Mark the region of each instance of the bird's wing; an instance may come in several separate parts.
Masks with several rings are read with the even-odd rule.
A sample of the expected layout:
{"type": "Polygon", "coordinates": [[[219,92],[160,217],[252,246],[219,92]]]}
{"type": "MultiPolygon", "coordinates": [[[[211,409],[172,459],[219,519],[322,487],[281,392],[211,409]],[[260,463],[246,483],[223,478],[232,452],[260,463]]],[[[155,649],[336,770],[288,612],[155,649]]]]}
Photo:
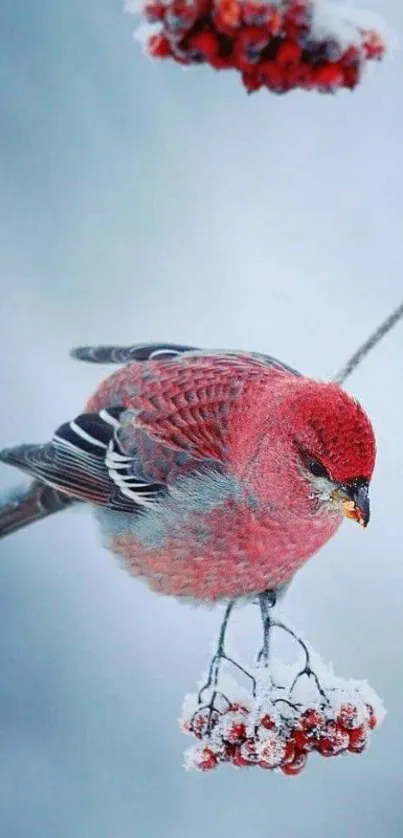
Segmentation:
{"type": "Polygon", "coordinates": [[[255,352],[249,352],[221,350],[207,350],[180,344],[148,343],[150,344],[136,344],[129,346],[105,345],[77,347],[71,350],[70,355],[74,359],[97,364],[126,364],[136,362],[143,362],[152,360],[167,361],[184,354],[189,357],[201,355],[207,357],[220,355],[224,356],[231,355],[236,357],[253,358],[264,364],[286,371],[299,377],[300,373],[297,370],[272,356],[255,352]]]}
{"type": "MultiPolygon", "coordinates": [[[[257,406],[266,415],[270,400],[273,383],[281,377],[299,374],[279,362],[256,354],[194,351],[181,354],[174,358],[131,363],[105,380],[88,403],[86,409],[93,414],[118,402],[126,407],[124,425],[120,432],[120,442],[128,445],[127,454],[134,434],[143,431],[143,436],[173,451],[181,452],[195,460],[207,460],[225,463],[227,459],[229,436],[234,431],[239,435],[241,425],[247,430],[251,409],[257,406]]],[[[140,444],[136,437],[136,448],[140,444]]]]}
{"type": "Polygon", "coordinates": [[[190,350],[174,357],[134,362],[108,378],[90,401],[85,413],[59,427],[50,442],[42,445],[24,445],[0,451],[0,460],[18,468],[71,498],[131,513],[135,513],[152,505],[165,494],[176,477],[204,469],[222,471],[226,465],[229,426],[244,426],[248,419],[247,412],[253,398],[258,398],[262,387],[267,387],[267,377],[296,373],[280,363],[258,356],[239,353],[209,353],[190,350]]]}
{"type": "Polygon", "coordinates": [[[95,346],[84,346],[75,348],[71,350],[70,355],[74,359],[97,364],[124,364],[141,361],[170,359],[186,352],[191,352],[198,351],[196,348],[177,344],[164,344],[153,343],[149,344],[140,344],[129,346],[103,345],[95,346]]]}
{"type": "Polygon", "coordinates": [[[108,411],[104,410],[97,414],[82,414],[73,421],[64,424],[57,429],[51,441],[42,445],[23,445],[1,451],[0,460],[19,469],[72,498],[122,511],[133,513],[148,505],[165,491],[163,484],[150,482],[136,476],[133,466],[135,461],[134,456],[124,454],[119,445],[117,433],[120,427],[120,417],[125,409],[116,408],[108,411]]]}

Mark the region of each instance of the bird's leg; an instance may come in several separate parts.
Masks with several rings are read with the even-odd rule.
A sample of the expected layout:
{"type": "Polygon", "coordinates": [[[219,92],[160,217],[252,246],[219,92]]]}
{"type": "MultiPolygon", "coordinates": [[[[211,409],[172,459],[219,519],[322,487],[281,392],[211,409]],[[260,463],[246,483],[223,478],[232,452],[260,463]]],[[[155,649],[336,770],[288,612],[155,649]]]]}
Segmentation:
{"type": "Polygon", "coordinates": [[[269,666],[270,640],[270,633],[273,623],[271,612],[276,603],[276,595],[274,591],[266,591],[259,596],[259,602],[263,627],[263,644],[258,654],[257,661],[267,667],[269,666]]]}

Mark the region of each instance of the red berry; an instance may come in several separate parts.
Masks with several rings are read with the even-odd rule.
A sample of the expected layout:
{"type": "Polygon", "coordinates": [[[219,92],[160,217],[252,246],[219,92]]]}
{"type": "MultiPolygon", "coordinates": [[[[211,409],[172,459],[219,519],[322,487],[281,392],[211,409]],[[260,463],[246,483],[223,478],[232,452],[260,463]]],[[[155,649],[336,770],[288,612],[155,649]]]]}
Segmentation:
{"type": "Polygon", "coordinates": [[[152,23],[162,21],[164,18],[166,7],[164,3],[157,0],[150,0],[150,2],[146,2],[143,12],[148,22],[152,23]]]}
{"type": "Polygon", "coordinates": [[[363,725],[349,732],[349,740],[348,751],[352,753],[362,753],[365,749],[368,743],[368,739],[367,732],[363,725]]]}
{"type": "Polygon", "coordinates": [[[149,54],[153,57],[161,58],[165,58],[172,57],[172,52],[170,44],[168,40],[164,35],[160,34],[156,34],[151,36],[148,40],[148,50],[149,54]]]}
{"type": "Polygon", "coordinates": [[[218,762],[218,756],[211,748],[205,747],[200,750],[197,756],[197,766],[200,770],[204,771],[208,771],[213,769],[217,766],[218,762]]]}
{"type": "Polygon", "coordinates": [[[242,5],[242,17],[245,24],[249,26],[255,26],[260,27],[271,34],[278,34],[279,30],[279,19],[278,10],[264,2],[263,3],[256,0],[245,0],[242,5]],[[272,30],[274,26],[275,31],[272,30]]]}
{"type": "Polygon", "coordinates": [[[232,62],[230,56],[223,57],[218,54],[210,57],[209,62],[210,66],[217,70],[232,69],[232,62]]]}
{"type": "Polygon", "coordinates": [[[301,34],[301,27],[291,21],[285,21],[283,29],[284,33],[288,39],[294,42],[298,42],[298,40],[301,34]]]}
{"type": "Polygon", "coordinates": [[[266,87],[275,92],[282,92],[284,89],[284,74],[280,68],[272,61],[265,60],[265,61],[259,63],[258,68],[259,76],[266,87]]]}
{"type": "Polygon", "coordinates": [[[268,43],[269,37],[260,27],[244,27],[239,33],[234,40],[233,53],[233,65],[242,71],[248,71],[254,68],[258,61],[261,53],[268,43]]]}
{"type": "Polygon", "coordinates": [[[307,753],[298,753],[297,751],[295,757],[293,761],[288,763],[281,766],[281,770],[285,775],[290,776],[294,776],[298,775],[302,771],[306,764],[307,760],[307,753]]]}
{"type": "Polygon", "coordinates": [[[337,715],[337,721],[344,729],[350,730],[359,727],[361,723],[359,711],[357,707],[350,703],[346,703],[341,705],[337,715]]]}
{"type": "Polygon", "coordinates": [[[223,748],[221,755],[221,760],[224,762],[231,762],[238,748],[238,746],[225,742],[223,748]]]}
{"type": "Polygon", "coordinates": [[[301,729],[308,734],[318,734],[324,726],[326,721],[324,714],[318,710],[313,708],[309,708],[303,712],[301,716],[300,723],[301,729]]]}
{"type": "Polygon", "coordinates": [[[202,739],[207,732],[215,727],[219,719],[219,713],[215,710],[211,710],[206,707],[195,712],[189,722],[189,729],[198,739],[202,739]]]}
{"type": "Polygon", "coordinates": [[[363,44],[364,53],[368,59],[375,59],[380,60],[384,56],[385,52],[385,45],[379,34],[374,31],[369,31],[364,33],[363,44]]]}
{"type": "Polygon", "coordinates": [[[282,69],[288,69],[298,65],[301,57],[302,51],[298,44],[289,39],[285,39],[278,48],[275,61],[276,65],[282,69]]]}
{"type": "Polygon", "coordinates": [[[236,748],[231,758],[231,764],[237,767],[248,767],[252,764],[250,760],[242,754],[239,748],[236,748]]]}
{"type": "Polygon", "coordinates": [[[296,754],[298,750],[295,746],[293,741],[289,740],[285,742],[285,750],[284,755],[282,761],[282,766],[294,761],[296,754]]]}
{"type": "Polygon", "coordinates": [[[345,50],[341,57],[341,62],[344,67],[360,64],[361,52],[359,48],[354,46],[351,46],[345,50]]]}
{"type": "Polygon", "coordinates": [[[311,743],[311,738],[304,730],[300,729],[296,729],[291,732],[290,741],[296,750],[301,752],[310,750],[312,746],[311,743]]]}
{"type": "Polygon", "coordinates": [[[309,16],[311,3],[306,0],[288,0],[286,6],[285,17],[286,21],[290,21],[299,27],[306,27],[309,23],[309,16]]]}
{"type": "Polygon", "coordinates": [[[215,58],[219,51],[219,47],[217,39],[214,33],[210,31],[203,31],[192,35],[188,39],[188,49],[192,51],[194,50],[198,53],[207,61],[215,58]]]}
{"type": "Polygon", "coordinates": [[[268,730],[274,730],[276,727],[276,722],[272,716],[269,715],[271,714],[265,713],[260,719],[260,725],[264,728],[268,730]]]}
{"type": "Polygon", "coordinates": [[[248,93],[252,93],[258,91],[262,86],[262,82],[256,69],[255,69],[242,73],[242,81],[245,88],[248,93]]]}
{"type": "Polygon", "coordinates": [[[238,0],[220,0],[216,4],[214,15],[214,21],[218,29],[225,34],[231,35],[239,26],[241,22],[241,6],[238,0]]]}
{"type": "Polygon", "coordinates": [[[246,727],[244,723],[235,719],[224,720],[222,735],[225,741],[231,744],[236,744],[242,742],[246,737],[246,727]]]}
{"type": "Polygon", "coordinates": [[[298,65],[291,67],[288,71],[288,77],[290,85],[293,88],[311,89],[313,85],[312,67],[301,61],[298,65]]]}
{"type": "Polygon", "coordinates": [[[249,710],[246,706],[239,703],[231,703],[226,713],[234,712],[239,713],[243,713],[241,714],[247,715],[249,714],[249,710]]]}
{"type": "Polygon", "coordinates": [[[257,753],[259,761],[259,766],[266,769],[272,769],[280,766],[284,758],[286,748],[284,740],[281,739],[274,735],[270,735],[258,744],[257,753]]]}
{"type": "Polygon", "coordinates": [[[378,722],[375,713],[373,706],[367,703],[366,705],[367,717],[367,723],[370,730],[372,730],[376,728],[378,722]]]}
{"type": "Polygon", "coordinates": [[[343,86],[348,89],[353,90],[359,84],[361,76],[361,66],[358,64],[345,67],[343,73],[343,86]]]}
{"type": "Polygon", "coordinates": [[[246,722],[248,714],[247,708],[238,704],[232,704],[221,717],[221,724],[220,729],[223,739],[231,744],[235,744],[240,743],[246,739],[246,722]]]}
{"type": "Polygon", "coordinates": [[[239,749],[241,756],[248,761],[248,764],[251,764],[257,761],[258,757],[256,751],[256,742],[253,738],[248,739],[240,745],[239,749]]]}
{"type": "Polygon", "coordinates": [[[198,16],[197,9],[194,4],[187,3],[186,0],[172,0],[166,8],[164,17],[165,25],[169,31],[177,36],[189,31],[196,21],[198,16]]]}
{"type": "Polygon", "coordinates": [[[340,62],[334,62],[313,69],[313,75],[315,86],[320,90],[326,92],[336,90],[343,82],[343,71],[340,62]]]}
{"type": "Polygon", "coordinates": [[[232,764],[238,767],[247,767],[253,765],[257,760],[254,740],[247,740],[239,745],[235,746],[232,754],[230,760],[232,764]]]}
{"type": "Polygon", "coordinates": [[[322,756],[326,757],[335,756],[343,752],[348,749],[350,740],[349,734],[341,727],[331,720],[325,726],[319,739],[316,745],[316,749],[322,756]]]}

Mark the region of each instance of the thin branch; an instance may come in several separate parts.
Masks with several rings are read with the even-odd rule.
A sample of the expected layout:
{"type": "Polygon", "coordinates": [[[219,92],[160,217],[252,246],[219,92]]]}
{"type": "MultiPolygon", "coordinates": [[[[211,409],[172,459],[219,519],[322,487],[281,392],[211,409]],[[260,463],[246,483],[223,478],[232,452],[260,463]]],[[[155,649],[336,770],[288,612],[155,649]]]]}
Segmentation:
{"type": "Polygon", "coordinates": [[[381,340],[403,317],[403,303],[401,303],[381,324],[350,358],[346,363],[333,378],[334,383],[342,385],[360,364],[369,353],[381,340]]]}

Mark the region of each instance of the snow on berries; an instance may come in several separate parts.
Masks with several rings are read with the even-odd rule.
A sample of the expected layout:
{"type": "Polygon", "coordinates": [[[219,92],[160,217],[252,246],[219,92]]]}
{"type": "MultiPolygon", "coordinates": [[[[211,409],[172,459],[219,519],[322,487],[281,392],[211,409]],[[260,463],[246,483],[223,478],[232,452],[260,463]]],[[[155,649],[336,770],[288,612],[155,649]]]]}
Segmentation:
{"type": "Polygon", "coordinates": [[[127,0],[126,7],[130,13],[141,15],[146,24],[139,27],[136,37],[145,40],[148,53],[152,58],[169,59],[183,66],[206,64],[216,70],[234,70],[240,74],[245,89],[249,94],[264,88],[277,94],[286,93],[296,88],[331,93],[341,88],[354,89],[360,82],[366,62],[383,59],[387,48],[386,35],[381,32],[382,24],[372,15],[331,0],[147,0],[142,4],[136,0],[127,0]]]}
{"type": "MultiPolygon", "coordinates": [[[[368,747],[372,732],[381,723],[384,713],[381,702],[366,683],[352,683],[330,676],[326,683],[321,685],[323,691],[316,703],[306,706],[303,702],[295,700],[287,685],[271,686],[265,681],[263,691],[257,689],[256,694],[251,696],[248,706],[240,709],[236,699],[231,700],[231,691],[226,688],[226,694],[214,690],[212,700],[200,707],[197,695],[187,697],[181,724],[182,730],[195,738],[198,743],[186,752],[186,767],[208,772],[224,763],[237,767],[258,767],[268,770],[275,770],[289,776],[295,776],[305,768],[309,756],[314,753],[327,758],[341,755],[362,753],[368,747]]],[[[261,684],[262,673],[257,670],[254,674],[257,685],[261,684]]],[[[233,682],[232,695],[236,695],[237,685],[233,682]]]]}
{"type": "Polygon", "coordinates": [[[382,723],[385,713],[381,700],[366,682],[347,680],[335,676],[331,667],[326,666],[301,638],[283,624],[271,618],[267,606],[263,601],[262,612],[264,631],[264,643],[253,671],[226,655],[224,641],[227,619],[224,619],[217,650],[211,662],[207,680],[197,693],[186,697],[180,724],[183,731],[195,739],[195,744],[185,752],[185,767],[209,772],[224,763],[239,768],[257,767],[291,776],[299,775],[314,754],[324,758],[361,754],[367,749],[373,732],[382,723]],[[272,661],[269,652],[269,636],[274,628],[283,629],[296,640],[304,656],[303,662],[285,666],[278,661],[272,661]],[[247,686],[241,688],[228,669],[228,665],[247,679],[247,686]]]}

